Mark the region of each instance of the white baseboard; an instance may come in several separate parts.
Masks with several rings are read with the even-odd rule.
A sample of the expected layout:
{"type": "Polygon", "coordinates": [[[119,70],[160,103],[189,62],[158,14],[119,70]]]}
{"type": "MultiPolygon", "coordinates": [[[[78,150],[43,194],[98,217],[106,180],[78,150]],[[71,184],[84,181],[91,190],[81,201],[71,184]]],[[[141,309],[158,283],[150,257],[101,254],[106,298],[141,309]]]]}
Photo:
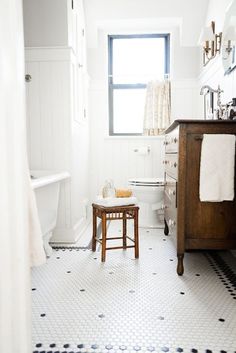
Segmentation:
{"type": "Polygon", "coordinates": [[[56,228],[53,232],[52,238],[50,239],[50,243],[76,243],[78,239],[82,236],[83,233],[86,229],[89,223],[88,219],[82,218],[71,228],[56,228]]]}

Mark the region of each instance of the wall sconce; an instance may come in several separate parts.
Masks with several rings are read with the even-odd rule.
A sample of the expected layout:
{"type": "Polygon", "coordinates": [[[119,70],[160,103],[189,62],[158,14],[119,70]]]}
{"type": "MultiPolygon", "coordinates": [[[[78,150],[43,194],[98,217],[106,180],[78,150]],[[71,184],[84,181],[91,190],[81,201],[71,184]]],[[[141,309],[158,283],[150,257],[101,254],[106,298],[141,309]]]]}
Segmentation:
{"type": "Polygon", "coordinates": [[[200,39],[200,43],[202,44],[203,48],[203,64],[204,66],[219,53],[221,49],[221,45],[222,33],[216,34],[215,31],[215,23],[216,22],[212,21],[210,26],[209,27],[205,27],[201,34],[200,39]]]}
{"type": "Polygon", "coordinates": [[[234,26],[230,26],[227,30],[227,31],[223,39],[223,60],[227,60],[235,45],[236,39],[236,35],[235,28],[234,26]]]}

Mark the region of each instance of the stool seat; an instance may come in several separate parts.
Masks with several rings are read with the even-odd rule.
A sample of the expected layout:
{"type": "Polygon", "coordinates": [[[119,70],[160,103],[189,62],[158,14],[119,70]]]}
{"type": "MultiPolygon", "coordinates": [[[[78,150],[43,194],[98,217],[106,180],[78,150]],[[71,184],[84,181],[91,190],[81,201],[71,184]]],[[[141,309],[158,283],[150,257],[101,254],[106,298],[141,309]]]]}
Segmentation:
{"type": "Polygon", "coordinates": [[[93,212],[93,226],[92,247],[92,251],[96,251],[96,243],[99,242],[102,248],[101,257],[101,261],[105,263],[106,255],[106,250],[121,249],[134,248],[135,258],[139,258],[139,252],[138,219],[138,214],[139,208],[137,205],[115,206],[110,207],[104,206],[97,204],[92,204],[93,212]],[[107,221],[111,221],[113,220],[122,220],[123,224],[123,233],[121,237],[117,237],[107,238],[107,221]],[[127,235],[127,221],[132,219],[134,220],[134,234],[132,238],[127,235]],[[107,240],[114,240],[116,239],[122,239],[122,246],[107,247],[107,240]],[[100,240],[97,236],[97,218],[100,218],[102,221],[102,235],[100,240]],[[127,245],[127,239],[129,239],[134,245],[127,245]]]}

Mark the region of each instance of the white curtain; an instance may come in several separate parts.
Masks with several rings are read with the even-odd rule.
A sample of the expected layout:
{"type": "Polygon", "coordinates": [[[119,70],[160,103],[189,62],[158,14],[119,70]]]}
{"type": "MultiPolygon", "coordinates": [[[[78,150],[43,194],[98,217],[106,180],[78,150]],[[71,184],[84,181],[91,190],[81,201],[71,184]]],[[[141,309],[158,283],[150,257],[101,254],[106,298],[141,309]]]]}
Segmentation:
{"type": "Polygon", "coordinates": [[[164,81],[150,81],[147,85],[146,94],[146,98],[144,114],[143,135],[158,135],[164,132],[170,123],[171,105],[171,88],[169,79],[164,81]]]}
{"type": "Polygon", "coordinates": [[[0,131],[0,352],[9,353],[31,353],[31,304],[30,265],[43,263],[45,259],[34,197],[30,184],[26,152],[25,105],[24,58],[22,2],[18,0],[0,0],[0,131]]]}

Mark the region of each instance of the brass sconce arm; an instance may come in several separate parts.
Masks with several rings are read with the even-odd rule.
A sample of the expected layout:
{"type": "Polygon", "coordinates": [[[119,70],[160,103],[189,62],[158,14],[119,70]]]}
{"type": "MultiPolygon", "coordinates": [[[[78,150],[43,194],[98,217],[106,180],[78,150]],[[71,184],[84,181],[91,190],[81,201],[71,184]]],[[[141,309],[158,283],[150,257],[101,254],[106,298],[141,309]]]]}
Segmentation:
{"type": "Polygon", "coordinates": [[[205,28],[202,32],[201,36],[201,40],[203,47],[203,64],[204,66],[218,54],[220,53],[221,47],[222,38],[222,34],[221,32],[217,34],[215,32],[215,23],[216,22],[212,21],[210,26],[205,28]]]}

